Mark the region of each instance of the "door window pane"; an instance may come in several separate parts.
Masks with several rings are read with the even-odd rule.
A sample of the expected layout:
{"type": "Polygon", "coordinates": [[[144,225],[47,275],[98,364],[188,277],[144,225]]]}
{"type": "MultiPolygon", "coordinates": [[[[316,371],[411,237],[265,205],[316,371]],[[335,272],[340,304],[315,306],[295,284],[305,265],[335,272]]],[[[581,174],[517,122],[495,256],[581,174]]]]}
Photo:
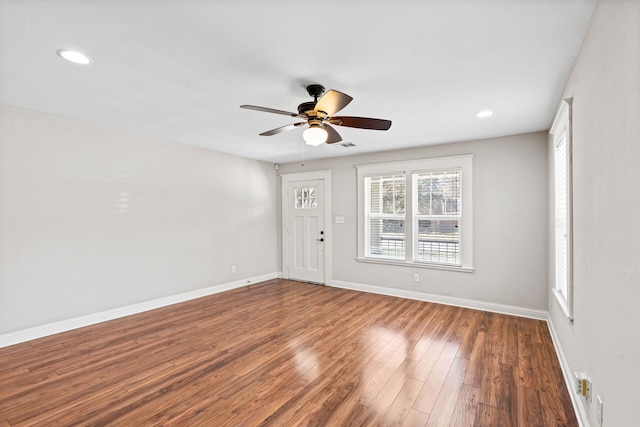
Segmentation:
{"type": "Polygon", "coordinates": [[[295,188],[295,209],[317,209],[317,187],[312,187],[308,188],[295,188]]]}

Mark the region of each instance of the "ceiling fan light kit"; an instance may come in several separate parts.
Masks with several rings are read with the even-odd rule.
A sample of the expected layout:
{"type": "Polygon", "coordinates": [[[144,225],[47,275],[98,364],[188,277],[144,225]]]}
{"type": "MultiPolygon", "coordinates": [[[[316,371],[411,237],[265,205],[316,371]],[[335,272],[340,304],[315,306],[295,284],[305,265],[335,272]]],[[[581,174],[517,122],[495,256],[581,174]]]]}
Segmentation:
{"type": "Polygon", "coordinates": [[[301,103],[297,108],[298,113],[251,105],[241,105],[240,108],[285,115],[302,119],[303,121],[287,125],[261,133],[260,136],[270,136],[290,130],[303,125],[309,126],[303,133],[303,138],[308,145],[317,146],[324,143],[331,144],[342,141],[341,135],[330,125],[379,130],[388,130],[392,122],[388,120],[361,117],[339,116],[333,115],[348,105],[353,98],[341,92],[332,89],[326,92],[323,86],[318,84],[311,84],[306,88],[309,95],[313,97],[314,101],[301,103]]]}
{"type": "Polygon", "coordinates": [[[326,142],[328,137],[328,132],[324,129],[320,123],[310,123],[308,128],[303,133],[303,138],[306,144],[313,146],[318,146],[326,142]]]}

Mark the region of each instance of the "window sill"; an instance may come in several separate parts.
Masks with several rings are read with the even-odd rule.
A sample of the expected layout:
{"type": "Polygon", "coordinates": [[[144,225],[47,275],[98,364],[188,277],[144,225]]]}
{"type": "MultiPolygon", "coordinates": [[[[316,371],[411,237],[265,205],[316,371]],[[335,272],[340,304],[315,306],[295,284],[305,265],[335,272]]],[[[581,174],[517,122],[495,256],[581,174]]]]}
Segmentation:
{"type": "Polygon", "coordinates": [[[475,269],[468,267],[447,265],[409,262],[410,261],[392,260],[372,258],[367,258],[359,257],[355,259],[359,262],[366,263],[400,266],[415,268],[433,269],[442,270],[472,273],[475,269]]]}
{"type": "Polygon", "coordinates": [[[562,293],[554,289],[553,292],[560,307],[567,319],[570,323],[573,323],[573,317],[568,307],[567,301],[562,293]]]}

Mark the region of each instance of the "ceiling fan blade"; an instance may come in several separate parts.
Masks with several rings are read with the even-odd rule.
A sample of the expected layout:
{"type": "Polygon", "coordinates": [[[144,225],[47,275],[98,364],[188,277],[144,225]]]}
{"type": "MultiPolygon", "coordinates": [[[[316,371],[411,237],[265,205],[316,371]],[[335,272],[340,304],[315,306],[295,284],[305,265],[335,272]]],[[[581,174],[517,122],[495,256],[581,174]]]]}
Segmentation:
{"type": "Polygon", "coordinates": [[[331,89],[324,94],[317,102],[314,111],[321,111],[327,114],[325,115],[331,116],[345,107],[351,102],[353,98],[341,92],[331,89]]]}
{"type": "Polygon", "coordinates": [[[299,122],[277,128],[264,132],[259,135],[264,136],[270,136],[294,129],[296,127],[307,124],[305,123],[307,122],[299,122]]]}
{"type": "Polygon", "coordinates": [[[336,116],[330,118],[330,123],[334,125],[358,128],[366,129],[381,130],[388,130],[393,122],[389,120],[370,118],[359,117],[341,116],[336,116]]]}
{"type": "Polygon", "coordinates": [[[326,130],[328,134],[326,142],[327,144],[331,144],[336,143],[342,141],[342,139],[338,132],[332,127],[326,123],[322,125],[325,130],[326,130]]]}
{"type": "Polygon", "coordinates": [[[282,110],[274,109],[270,108],[251,105],[241,105],[240,108],[258,111],[278,114],[285,115],[293,117],[299,117],[299,113],[294,113],[282,110]]]}

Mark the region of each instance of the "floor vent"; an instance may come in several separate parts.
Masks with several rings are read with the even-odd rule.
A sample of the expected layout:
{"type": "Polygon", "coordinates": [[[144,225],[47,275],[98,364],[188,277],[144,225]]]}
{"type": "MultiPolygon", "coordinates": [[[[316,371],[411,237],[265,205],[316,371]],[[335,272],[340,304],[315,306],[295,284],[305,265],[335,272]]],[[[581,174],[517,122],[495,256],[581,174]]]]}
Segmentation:
{"type": "Polygon", "coordinates": [[[340,146],[345,147],[347,148],[357,146],[353,143],[349,142],[347,142],[339,144],[340,146]]]}

